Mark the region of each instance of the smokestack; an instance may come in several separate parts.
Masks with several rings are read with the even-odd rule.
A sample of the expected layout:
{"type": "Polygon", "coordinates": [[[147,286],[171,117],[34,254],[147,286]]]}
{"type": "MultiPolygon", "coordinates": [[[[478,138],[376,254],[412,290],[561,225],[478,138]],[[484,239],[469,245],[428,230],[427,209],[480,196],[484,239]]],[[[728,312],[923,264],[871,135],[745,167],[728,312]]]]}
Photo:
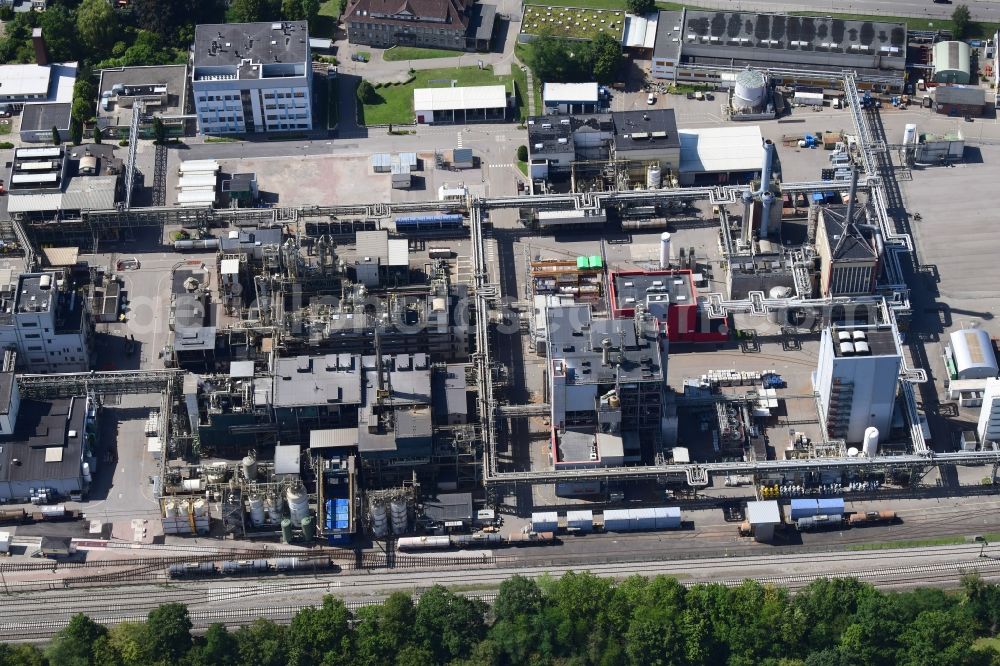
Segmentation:
{"type": "Polygon", "coordinates": [[[41,28],[34,28],[32,32],[32,41],[37,65],[48,65],[49,63],[48,55],[45,42],[41,28]]]}
{"type": "Polygon", "coordinates": [[[602,341],[602,366],[610,366],[610,362],[611,340],[608,338],[604,338],[602,341]]]}
{"type": "Polygon", "coordinates": [[[661,269],[666,269],[670,267],[670,244],[671,234],[668,232],[663,232],[661,235],[660,252],[659,264],[661,269]]]}
{"type": "Polygon", "coordinates": [[[846,213],[845,226],[845,232],[847,227],[853,223],[853,215],[855,206],[855,202],[857,194],[858,172],[856,166],[852,166],[851,173],[851,182],[849,194],[849,199],[846,213]]]}

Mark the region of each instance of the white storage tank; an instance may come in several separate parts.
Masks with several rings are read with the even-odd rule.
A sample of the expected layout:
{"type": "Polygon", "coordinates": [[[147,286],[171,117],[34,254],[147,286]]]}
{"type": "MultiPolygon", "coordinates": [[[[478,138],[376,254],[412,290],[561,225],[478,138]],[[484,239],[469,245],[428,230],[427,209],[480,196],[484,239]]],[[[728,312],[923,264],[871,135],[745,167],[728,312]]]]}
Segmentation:
{"type": "Polygon", "coordinates": [[[647,170],[647,176],[646,185],[647,189],[656,189],[661,186],[662,178],[662,174],[659,164],[655,165],[650,165],[647,170]]]}
{"type": "Polygon", "coordinates": [[[242,464],[244,475],[247,480],[256,480],[257,474],[257,463],[255,457],[252,455],[247,455],[242,460],[242,464]]]}
{"type": "Polygon", "coordinates": [[[870,427],[865,430],[862,451],[865,456],[871,458],[876,456],[878,451],[879,431],[876,427],[870,427]]]}
{"type": "MultiPolygon", "coordinates": [[[[785,300],[791,298],[793,291],[791,287],[785,286],[775,286],[770,289],[768,297],[772,300],[785,300]]],[[[787,310],[783,308],[776,308],[768,311],[768,319],[772,324],[783,325],[787,324],[787,310]]]]}
{"type": "Polygon", "coordinates": [[[389,529],[388,518],[385,505],[381,502],[372,500],[369,507],[372,524],[372,533],[375,538],[382,538],[387,536],[389,529]]]}
{"type": "Polygon", "coordinates": [[[193,511],[196,518],[200,518],[205,516],[207,512],[207,504],[204,499],[199,499],[194,502],[193,507],[193,511]]]}
{"type": "Polygon", "coordinates": [[[394,499],[390,504],[391,525],[393,534],[398,535],[405,533],[408,528],[408,514],[407,503],[405,499],[394,499]]]}
{"type": "Polygon", "coordinates": [[[300,488],[289,488],[286,493],[286,497],[289,507],[291,521],[296,527],[301,526],[302,519],[309,515],[309,504],[308,495],[300,488]]]}
{"type": "Polygon", "coordinates": [[[668,232],[662,232],[660,239],[660,253],[659,264],[661,269],[669,268],[670,264],[671,244],[671,234],[668,232]]]}
{"type": "Polygon", "coordinates": [[[767,80],[763,71],[747,68],[737,74],[732,102],[733,109],[738,112],[754,113],[762,110],[766,102],[767,80]]]}
{"type": "Polygon", "coordinates": [[[250,514],[251,524],[256,527],[260,527],[264,524],[265,520],[264,504],[262,499],[258,496],[252,496],[249,503],[250,509],[250,514]]]}
{"type": "Polygon", "coordinates": [[[168,501],[164,503],[164,517],[170,518],[177,517],[178,511],[177,504],[173,501],[168,501]]]}
{"type": "Polygon", "coordinates": [[[191,479],[186,479],[182,481],[182,490],[189,492],[201,492],[205,487],[205,483],[204,479],[198,478],[191,479]]]}

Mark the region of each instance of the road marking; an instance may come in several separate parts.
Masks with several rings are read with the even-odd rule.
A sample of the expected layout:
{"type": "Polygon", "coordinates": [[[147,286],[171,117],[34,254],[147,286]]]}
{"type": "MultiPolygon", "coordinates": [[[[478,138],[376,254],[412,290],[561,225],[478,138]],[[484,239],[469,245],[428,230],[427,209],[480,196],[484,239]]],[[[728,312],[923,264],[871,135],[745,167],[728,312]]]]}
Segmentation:
{"type": "Polygon", "coordinates": [[[463,146],[463,134],[460,130],[457,134],[457,146],[460,150],[463,146]]]}
{"type": "Polygon", "coordinates": [[[513,168],[515,165],[512,163],[505,163],[501,164],[489,164],[490,168],[513,168]]]}

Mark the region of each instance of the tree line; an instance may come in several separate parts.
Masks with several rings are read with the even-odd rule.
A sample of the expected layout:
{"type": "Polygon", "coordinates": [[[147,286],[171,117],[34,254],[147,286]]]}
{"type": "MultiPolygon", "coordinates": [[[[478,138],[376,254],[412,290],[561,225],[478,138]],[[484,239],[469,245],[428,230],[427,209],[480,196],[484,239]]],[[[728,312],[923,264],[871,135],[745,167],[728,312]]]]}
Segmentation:
{"type": "Polygon", "coordinates": [[[182,604],[167,604],[152,611],[145,622],[127,622],[108,628],[78,614],[43,648],[22,644],[0,644],[0,666],[328,666],[348,664],[363,666],[449,664],[459,666],[557,665],[562,666],[674,665],[686,666],[1000,666],[1000,655],[990,640],[1000,628],[1000,587],[970,575],[956,592],[925,588],[904,592],[885,592],[853,579],[819,579],[796,593],[748,580],[735,588],[716,584],[683,585],[673,578],[635,576],[618,583],[586,573],[569,573],[559,578],[528,579],[516,576],[502,583],[492,606],[438,586],[426,591],[415,603],[408,594],[395,593],[381,605],[364,606],[354,614],[338,599],[328,596],[319,607],[302,608],[286,627],[263,618],[231,631],[219,623],[194,636],[188,610],[182,604]]]}

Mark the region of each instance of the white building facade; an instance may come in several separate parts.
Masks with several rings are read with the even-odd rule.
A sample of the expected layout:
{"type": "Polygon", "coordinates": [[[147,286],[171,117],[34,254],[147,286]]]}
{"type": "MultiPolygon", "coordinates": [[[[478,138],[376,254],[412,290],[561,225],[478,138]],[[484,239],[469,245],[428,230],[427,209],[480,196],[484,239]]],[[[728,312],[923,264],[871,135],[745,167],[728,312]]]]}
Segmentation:
{"type": "Polygon", "coordinates": [[[312,130],[311,81],[312,73],[307,24],[303,21],[241,24],[199,25],[196,30],[192,72],[192,91],[199,130],[203,134],[224,134],[312,130]]]}
{"type": "Polygon", "coordinates": [[[1000,378],[988,378],[986,383],[977,431],[980,442],[985,443],[989,441],[1000,441],[1000,378]]]}

